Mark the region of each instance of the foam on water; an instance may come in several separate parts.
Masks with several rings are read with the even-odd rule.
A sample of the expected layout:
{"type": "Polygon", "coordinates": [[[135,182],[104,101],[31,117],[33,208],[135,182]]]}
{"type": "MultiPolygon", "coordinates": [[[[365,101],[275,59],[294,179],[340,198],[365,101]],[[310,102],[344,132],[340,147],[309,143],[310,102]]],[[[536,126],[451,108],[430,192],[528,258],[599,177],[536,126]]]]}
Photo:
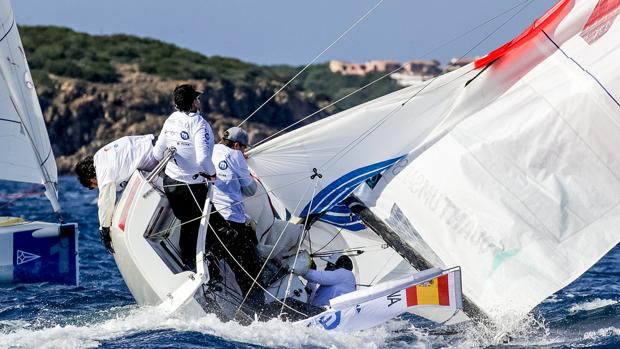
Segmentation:
{"type": "Polygon", "coordinates": [[[605,337],[620,337],[620,328],[614,327],[607,327],[609,328],[605,328],[599,329],[595,331],[589,331],[584,334],[583,337],[584,340],[598,340],[605,337]]]}
{"type": "MultiPolygon", "coordinates": [[[[34,327],[25,321],[4,321],[1,325],[0,347],[25,348],[56,348],[61,347],[90,348],[99,346],[101,342],[125,337],[138,333],[155,330],[170,329],[181,331],[191,331],[224,338],[229,341],[235,341],[267,346],[298,348],[305,346],[344,348],[376,348],[385,346],[391,334],[406,331],[410,334],[424,336],[423,332],[417,332],[408,321],[393,321],[381,327],[358,333],[354,336],[346,333],[328,332],[318,328],[308,328],[290,323],[285,323],[278,320],[256,323],[249,326],[243,326],[235,322],[221,322],[214,314],[194,319],[170,316],[155,308],[136,308],[132,306],[121,308],[124,312],[116,310],[116,316],[111,316],[110,311],[101,312],[93,316],[90,323],[79,325],[70,324],[63,326],[54,323],[41,327],[34,327]]],[[[412,345],[423,343],[414,341],[407,344],[412,345]]]]}
{"type": "MultiPolygon", "coordinates": [[[[222,348],[258,345],[269,347],[385,348],[419,348],[538,347],[620,347],[620,321],[618,317],[618,266],[620,262],[620,245],[581,278],[548,299],[525,319],[503,318],[495,328],[488,328],[481,325],[465,324],[454,329],[434,328],[432,324],[409,315],[365,332],[347,333],[328,332],[318,328],[307,328],[274,320],[245,327],[233,322],[224,323],[212,315],[199,318],[187,318],[180,315],[169,316],[155,309],[136,306],[110,256],[100,244],[97,229],[96,191],[82,191],[75,178],[61,178],[68,221],[76,221],[80,224],[81,286],[73,287],[45,284],[21,285],[3,285],[0,295],[0,348],[81,348],[104,347],[123,348],[204,346],[222,348]],[[498,342],[506,332],[513,340],[506,344],[498,342]],[[601,311],[588,312],[603,307],[609,307],[601,311]]],[[[36,197],[7,214],[23,214],[32,219],[46,220],[41,207],[49,205],[44,199],[36,197]]]]}
{"type": "Polygon", "coordinates": [[[615,300],[605,299],[596,298],[594,300],[582,303],[576,304],[570,307],[569,310],[570,313],[574,313],[580,311],[587,311],[596,309],[611,305],[619,303],[615,300]]]}

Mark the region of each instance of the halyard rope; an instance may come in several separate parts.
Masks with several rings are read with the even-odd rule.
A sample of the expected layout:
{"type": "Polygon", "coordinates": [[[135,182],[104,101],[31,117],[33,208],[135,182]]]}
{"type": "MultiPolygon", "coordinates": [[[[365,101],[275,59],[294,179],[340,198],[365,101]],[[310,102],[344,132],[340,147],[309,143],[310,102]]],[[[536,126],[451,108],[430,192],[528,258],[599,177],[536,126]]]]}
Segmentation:
{"type": "Polygon", "coordinates": [[[315,62],[328,50],[344,37],[362,21],[370,15],[384,0],[380,0],[376,5],[369,10],[361,17],[356,21],[335,40],[327,47],[320,53],[312,59],[309,63],[287,82],[277,91],[255,110],[238,125],[239,126],[243,125],[247,121],[259,111],[264,106],[291,83],[300,75],[311,65],[315,62]]]}

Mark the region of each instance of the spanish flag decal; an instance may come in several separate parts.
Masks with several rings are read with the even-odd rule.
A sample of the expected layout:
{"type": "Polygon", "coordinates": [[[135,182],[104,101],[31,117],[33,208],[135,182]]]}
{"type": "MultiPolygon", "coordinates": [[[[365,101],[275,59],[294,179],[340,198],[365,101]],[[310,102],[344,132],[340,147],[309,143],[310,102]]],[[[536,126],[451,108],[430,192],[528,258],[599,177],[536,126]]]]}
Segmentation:
{"type": "Polygon", "coordinates": [[[449,286],[449,279],[447,274],[446,274],[422,284],[412,286],[406,289],[406,295],[407,307],[418,305],[442,305],[446,306],[450,305],[449,286]]]}

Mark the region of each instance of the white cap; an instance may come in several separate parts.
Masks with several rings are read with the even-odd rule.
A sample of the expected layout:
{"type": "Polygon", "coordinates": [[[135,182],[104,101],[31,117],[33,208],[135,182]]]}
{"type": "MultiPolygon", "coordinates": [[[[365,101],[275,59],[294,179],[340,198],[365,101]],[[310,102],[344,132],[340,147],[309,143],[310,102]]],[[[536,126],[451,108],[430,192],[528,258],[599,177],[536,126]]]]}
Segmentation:
{"type": "Polygon", "coordinates": [[[223,138],[231,141],[240,143],[242,145],[249,146],[248,135],[244,130],[239,127],[232,127],[227,130],[226,130],[223,138]]]}

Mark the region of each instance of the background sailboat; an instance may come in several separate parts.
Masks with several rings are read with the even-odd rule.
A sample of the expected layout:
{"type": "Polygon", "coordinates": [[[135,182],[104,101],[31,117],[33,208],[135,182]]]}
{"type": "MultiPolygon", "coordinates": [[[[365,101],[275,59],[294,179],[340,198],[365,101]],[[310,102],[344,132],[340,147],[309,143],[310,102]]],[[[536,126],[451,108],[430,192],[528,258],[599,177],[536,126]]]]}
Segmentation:
{"type": "MultiPolygon", "coordinates": [[[[39,103],[9,0],[1,0],[0,5],[0,148],[0,179],[5,180],[40,184],[45,187],[45,194],[60,219],[61,206],[58,200],[58,178],[56,165],[39,103]]],[[[33,222],[27,222],[20,218],[4,217],[0,221],[0,282],[35,282],[48,281],[78,284],[78,233],[76,224],[33,222]]]]}

